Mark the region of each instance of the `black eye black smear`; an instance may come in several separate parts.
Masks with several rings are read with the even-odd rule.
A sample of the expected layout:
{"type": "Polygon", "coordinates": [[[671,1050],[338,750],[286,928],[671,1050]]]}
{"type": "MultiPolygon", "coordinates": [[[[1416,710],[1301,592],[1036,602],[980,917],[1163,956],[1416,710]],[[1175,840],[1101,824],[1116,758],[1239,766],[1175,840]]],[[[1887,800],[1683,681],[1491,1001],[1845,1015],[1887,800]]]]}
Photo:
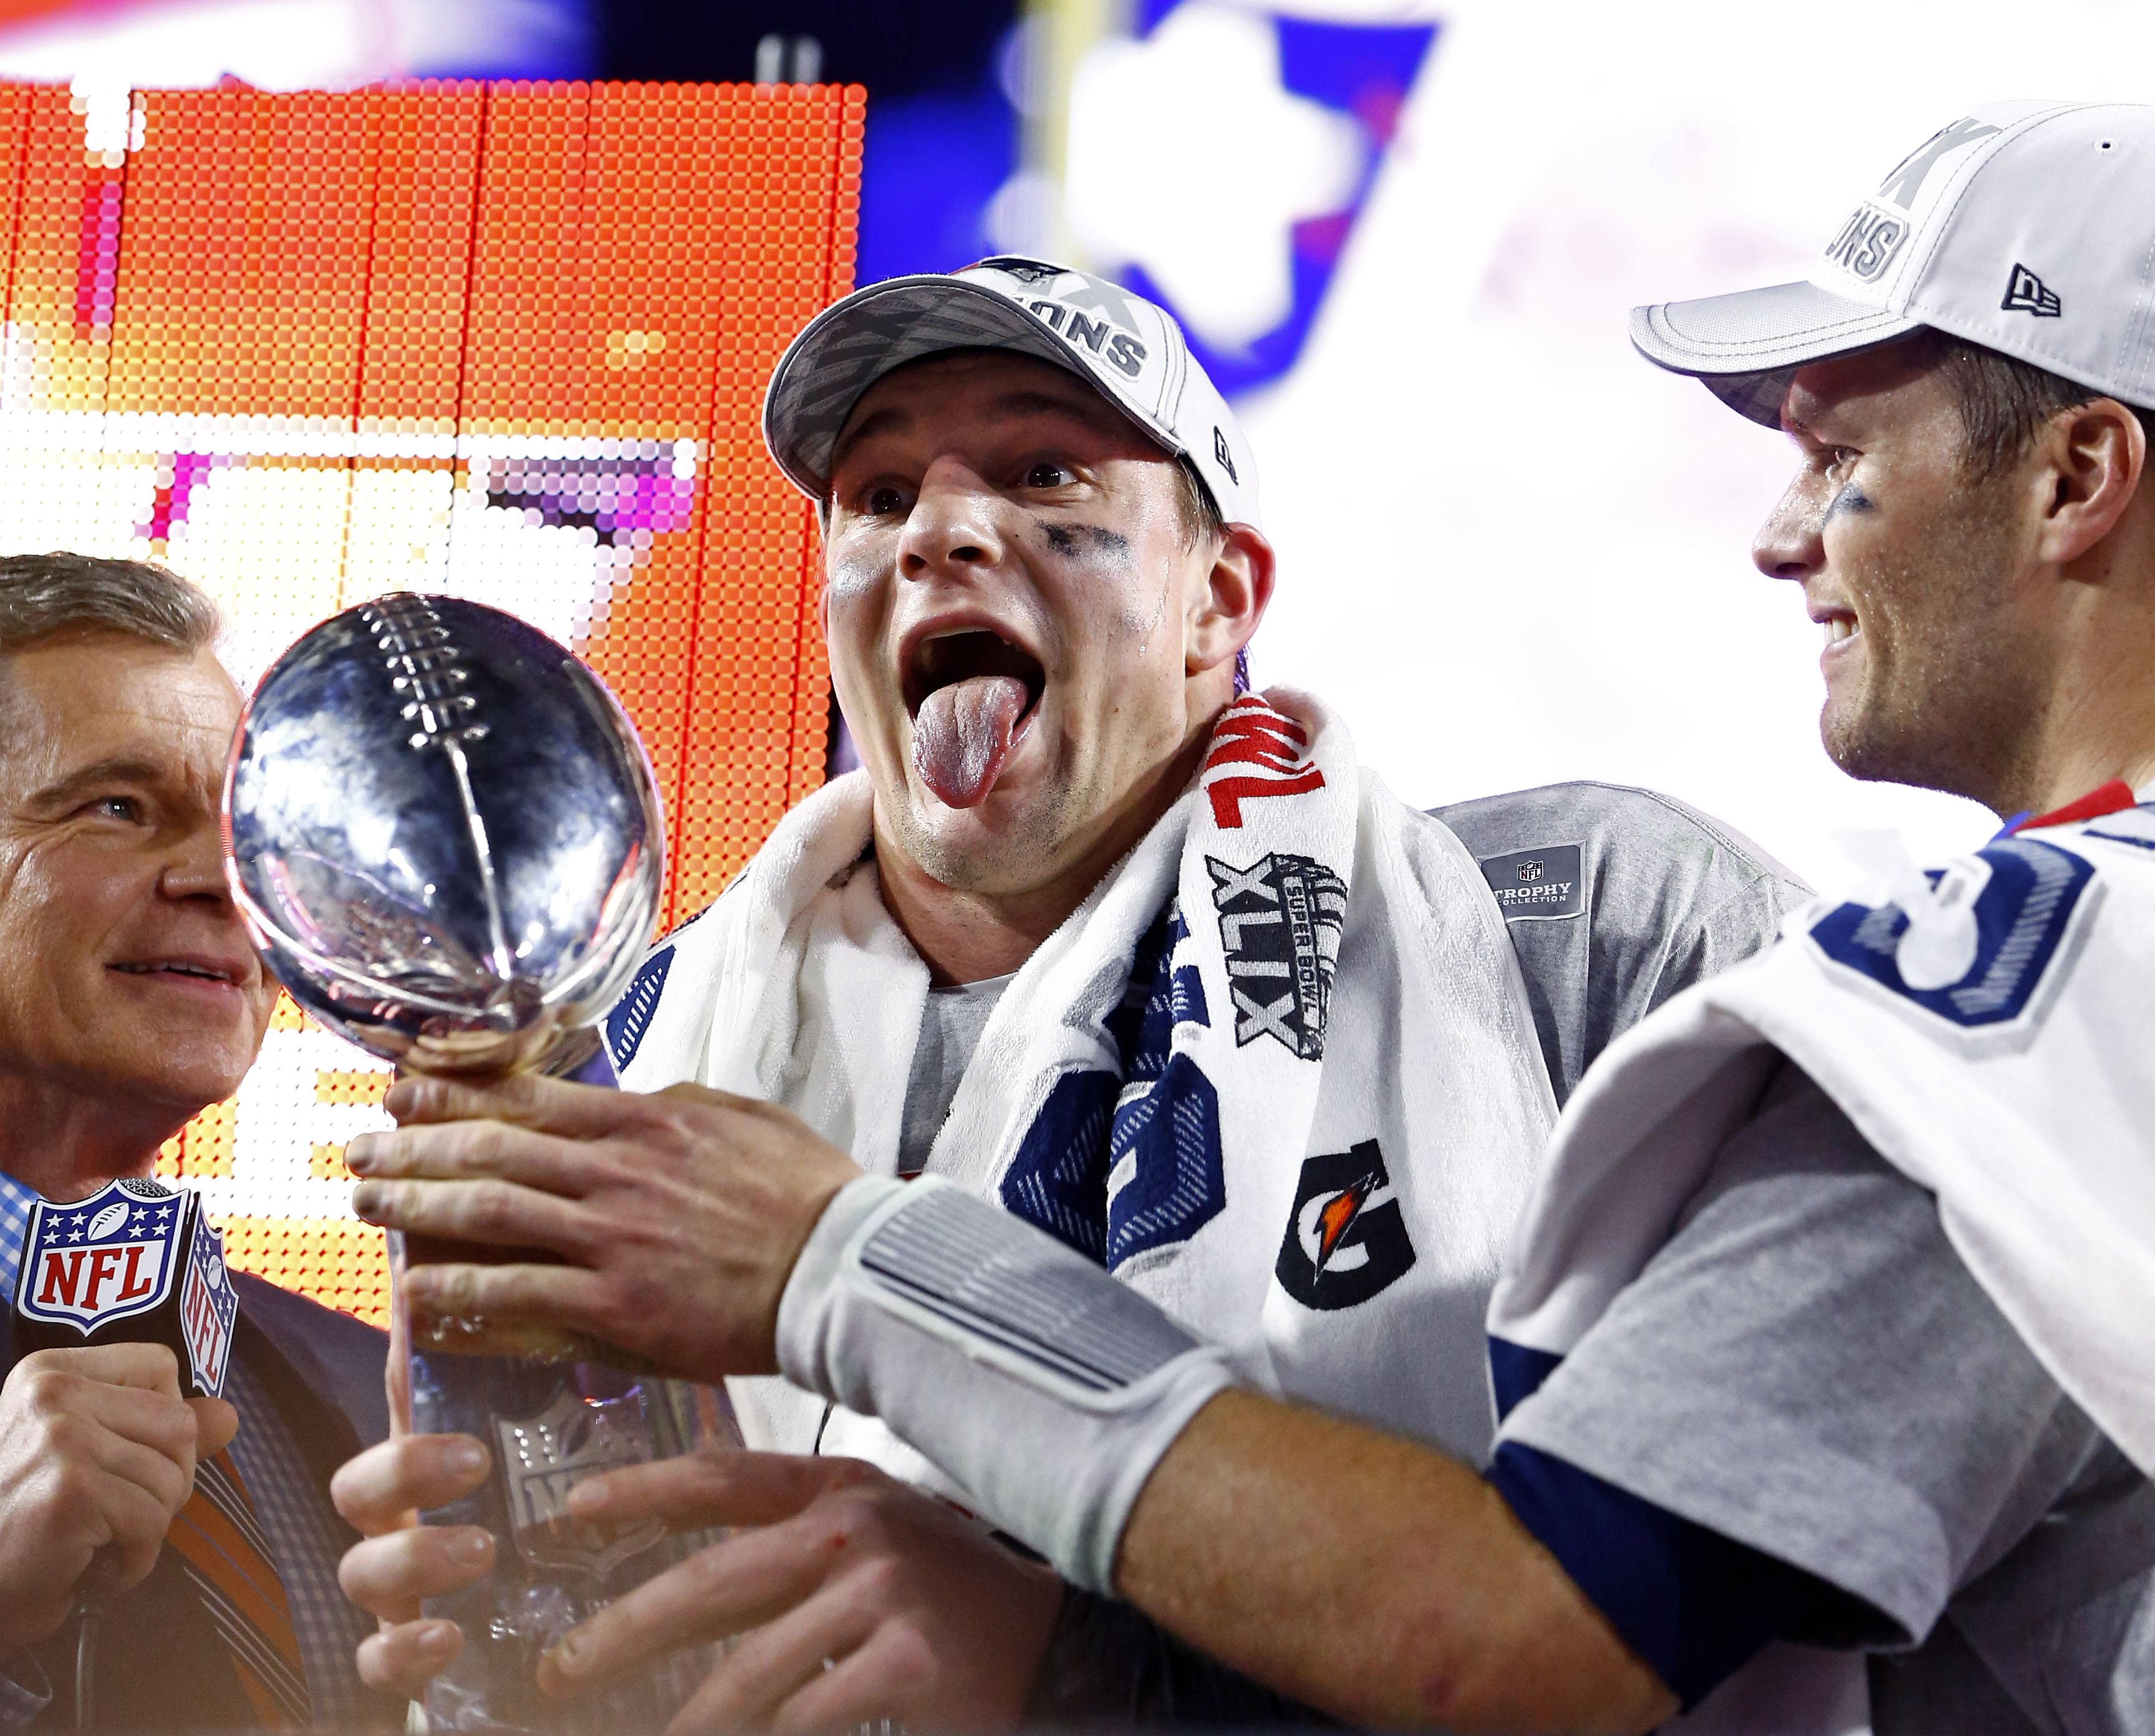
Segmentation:
{"type": "Polygon", "coordinates": [[[1131,552],[1128,537],[1118,532],[1097,525],[1050,523],[1042,525],[1043,534],[1054,552],[1071,559],[1080,556],[1080,543],[1088,544],[1093,555],[1126,563],[1131,552]]]}
{"type": "Polygon", "coordinates": [[[1843,486],[1829,504],[1821,520],[1822,525],[1844,513],[1865,513],[1874,510],[1875,503],[1859,486],[1852,482],[1843,486]]]}

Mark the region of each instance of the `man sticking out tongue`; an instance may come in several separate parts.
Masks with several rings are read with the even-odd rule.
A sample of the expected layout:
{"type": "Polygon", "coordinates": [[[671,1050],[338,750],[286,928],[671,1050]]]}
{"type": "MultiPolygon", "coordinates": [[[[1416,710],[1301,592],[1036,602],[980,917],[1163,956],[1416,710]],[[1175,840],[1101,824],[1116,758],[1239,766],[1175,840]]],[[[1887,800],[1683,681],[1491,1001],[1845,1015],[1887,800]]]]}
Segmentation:
{"type": "MultiPolygon", "coordinates": [[[[847,1393],[816,1393],[718,1349],[695,1323],[711,1278],[709,1163],[751,1153],[759,1185],[835,1192],[851,1176],[974,1216],[894,1239],[876,1257],[925,1319],[990,1312],[1001,1354],[1098,1398],[1103,1432],[1043,1441],[924,1365],[914,1390],[1000,1455],[1068,1453],[1109,1481],[1150,1459],[1130,1432],[1175,1427],[1205,1394],[1139,1380],[1159,1347],[1096,1315],[1026,1303],[976,1237],[980,1219],[1052,1252],[1131,1307],[1147,1296],[1259,1382],[1478,1461],[1491,1441],[1481,1322],[1504,1234],[1524,1204],[1557,1102],[1607,1037],[1693,976],[1763,944],[1794,893],[1784,877],[1673,803],[1576,785],[1420,815],[1360,769],[1344,723],[1307,694],[1241,693],[1237,671],[1275,584],[1247,441],[1165,312],[1108,281],[1034,260],[1007,259],[868,287],[816,318],[780,362],[765,408],[771,453],[823,515],[823,620],[837,699],[863,764],[789,813],[729,894],[658,949],[609,1024],[622,1093],[553,1084],[433,1102],[395,1097],[401,1182],[360,1208],[469,1233],[458,1170],[433,1166],[467,1117],[515,1124],[488,1208],[505,1242],[558,1250],[561,1265],[414,1267],[407,1295],[422,1317],[438,1279],[475,1283],[457,1313],[511,1322],[524,1305],[497,1283],[598,1283],[591,1260],[627,1260],[649,1360],[764,1375],[731,1383],[752,1446],[803,1456],[729,1455],[708,1488],[609,1479],[606,1523],[638,1512],[755,1529],[624,1599],[551,1660],[545,1680],[569,1692],[650,1652],[760,1624],[764,1638],[727,1654],[688,1723],[839,1727],[888,1716],[926,1729],[1190,1707],[1253,1723],[1277,1711],[1262,1690],[1185,1657],[1170,1704],[1158,1628],[1007,1549],[972,1514],[1018,1529],[954,1460],[933,1463],[847,1393]],[[552,1179],[527,1191],[514,1165],[540,1150],[552,1179]],[[1154,1411],[1117,1411],[1119,1390],[1154,1392],[1154,1411]],[[612,1180],[573,1180],[606,1152],[612,1180]]],[[[447,1529],[361,1544],[346,1575],[392,1624],[366,1654],[376,1680],[409,1689],[457,1641],[407,1616],[422,1596],[473,1576],[447,1529]]],[[[347,1517],[368,1533],[453,1497],[441,1442],[403,1441],[351,1468],[347,1517]]],[[[629,1324],[605,1310],[585,1328],[619,1343],[629,1324]]]]}
{"type": "Polygon", "coordinates": [[[1016,743],[1021,720],[1031,701],[1022,681],[1006,674],[969,677],[935,690],[923,702],[914,720],[914,764],[924,783],[949,807],[970,809],[985,799],[1016,743]]]}

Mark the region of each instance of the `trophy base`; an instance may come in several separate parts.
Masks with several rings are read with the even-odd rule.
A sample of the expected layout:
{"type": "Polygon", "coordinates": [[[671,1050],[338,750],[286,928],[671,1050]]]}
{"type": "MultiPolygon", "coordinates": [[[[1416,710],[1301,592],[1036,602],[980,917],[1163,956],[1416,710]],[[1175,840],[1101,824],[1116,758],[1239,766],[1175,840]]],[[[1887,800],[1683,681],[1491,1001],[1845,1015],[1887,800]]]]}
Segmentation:
{"type": "Polygon", "coordinates": [[[488,1579],[453,1595],[427,1600],[425,1614],[456,1621],[465,1636],[462,1652],[428,1686],[425,1709],[433,1728],[532,1736],[581,1736],[665,1727],[709,1672],[714,1655],[709,1647],[693,1648],[574,1698],[552,1699],[535,1685],[540,1659],[566,1633],[611,1602],[714,1540],[709,1532],[671,1536],[658,1520],[622,1528],[591,1526],[568,1516],[567,1493],[584,1477],[713,1445],[740,1447],[740,1436],[723,1392],[685,1383],[643,1379],[586,1364],[494,1357],[437,1357],[416,1350],[411,1354],[412,1425],[420,1432],[467,1432],[488,1443],[496,1462],[488,1483],[452,1506],[422,1515],[425,1523],[482,1525],[497,1539],[496,1567],[488,1579]]]}

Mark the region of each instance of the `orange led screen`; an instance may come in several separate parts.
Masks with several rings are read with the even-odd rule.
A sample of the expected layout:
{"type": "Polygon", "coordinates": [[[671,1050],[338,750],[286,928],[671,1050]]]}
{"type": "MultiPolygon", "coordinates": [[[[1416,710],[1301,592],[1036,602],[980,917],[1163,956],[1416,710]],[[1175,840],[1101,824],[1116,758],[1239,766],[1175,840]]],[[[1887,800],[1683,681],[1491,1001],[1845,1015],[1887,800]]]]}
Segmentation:
{"type": "MultiPolygon", "coordinates": [[[[7,316],[0,357],[0,552],[64,549],[160,559],[215,593],[231,622],[223,654],[243,687],[314,621],[389,589],[444,590],[514,611],[584,654],[625,703],[658,767],[670,828],[669,921],[699,909],[823,771],[828,680],[814,608],[813,515],[769,462],[757,430],[763,387],[784,345],[814,311],[851,288],[863,112],[857,87],[422,84],[343,94],[147,90],[107,105],[53,88],[0,84],[0,217],[7,316]]],[[[381,1119],[386,1070],[300,1019],[287,1001],[244,1087],[169,1144],[159,1166],[205,1193],[235,1263],[376,1321],[386,1300],[381,1237],[350,1217],[343,1141],[381,1119]]]]}

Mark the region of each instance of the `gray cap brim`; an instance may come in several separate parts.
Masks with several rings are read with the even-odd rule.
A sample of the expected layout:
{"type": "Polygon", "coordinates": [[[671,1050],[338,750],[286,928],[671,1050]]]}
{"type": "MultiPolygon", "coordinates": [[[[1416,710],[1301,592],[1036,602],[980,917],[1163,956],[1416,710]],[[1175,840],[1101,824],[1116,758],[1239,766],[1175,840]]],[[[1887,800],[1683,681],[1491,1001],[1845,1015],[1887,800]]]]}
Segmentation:
{"type": "Polygon", "coordinates": [[[1801,280],[1715,297],[1634,308],[1630,315],[1630,341],[1646,359],[1667,370],[1697,376],[1726,404],[1757,422],[1778,428],[1780,407],[1791,375],[1805,365],[1892,342],[1921,328],[1922,321],[1838,295],[1801,280]]]}
{"type": "Polygon", "coordinates": [[[765,407],[765,433],[772,456],[795,484],[818,499],[828,494],[831,459],[837,437],[860,397],[881,377],[906,363],[939,353],[963,349],[1001,349],[1042,359],[1078,376],[1178,454],[1183,448],[1171,435],[1108,392],[1072,360],[1070,350],[1042,320],[1001,294],[942,274],[888,279],[839,303],[813,319],[789,346],[773,374],[765,407]]]}

